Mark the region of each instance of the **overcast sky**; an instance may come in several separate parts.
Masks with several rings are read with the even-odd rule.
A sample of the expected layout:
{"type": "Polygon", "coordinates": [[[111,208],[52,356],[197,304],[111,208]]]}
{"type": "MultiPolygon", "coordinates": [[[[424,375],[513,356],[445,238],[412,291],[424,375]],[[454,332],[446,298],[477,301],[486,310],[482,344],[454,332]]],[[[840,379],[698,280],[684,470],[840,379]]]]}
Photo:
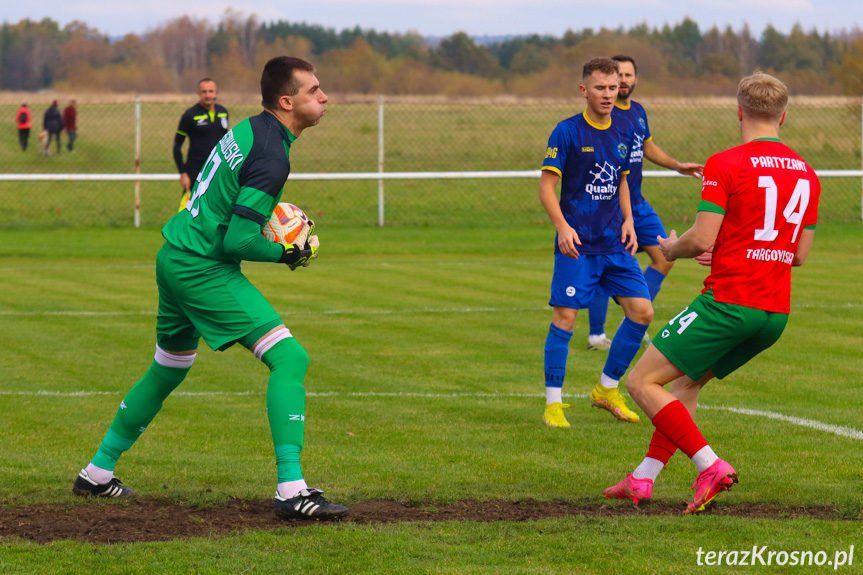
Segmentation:
{"type": "Polygon", "coordinates": [[[729,25],[737,31],[746,23],[757,38],[769,23],[785,34],[797,22],[807,31],[813,28],[829,32],[859,28],[863,23],[863,0],[686,0],[508,0],[305,0],[235,0],[231,1],[177,0],[73,0],[4,0],[0,17],[11,24],[25,18],[36,20],[49,17],[63,25],[77,19],[113,37],[132,32],[140,34],[184,14],[216,23],[228,8],[247,16],[254,14],[263,22],[282,20],[320,25],[338,30],[356,27],[391,32],[417,31],[424,36],[447,36],[462,30],[473,36],[496,35],[548,34],[560,37],[567,29],[631,27],[644,22],[653,27],[679,23],[686,15],[697,22],[703,31],[716,24],[722,28],[729,25]]]}

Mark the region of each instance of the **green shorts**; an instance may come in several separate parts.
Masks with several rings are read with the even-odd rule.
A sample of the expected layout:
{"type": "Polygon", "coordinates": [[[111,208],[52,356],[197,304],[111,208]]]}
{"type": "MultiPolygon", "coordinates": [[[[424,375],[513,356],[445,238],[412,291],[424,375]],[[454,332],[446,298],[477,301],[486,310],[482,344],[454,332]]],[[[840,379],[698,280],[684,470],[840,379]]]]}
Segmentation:
{"type": "Polygon", "coordinates": [[[281,318],[265,298],[242,273],[239,265],[207,259],[176,248],[166,242],[157,254],[156,273],[159,296],[157,323],[157,343],[165,351],[187,351],[196,349],[201,336],[213,350],[224,350],[249,334],[264,334],[282,323],[281,318]]]}
{"type": "Polygon", "coordinates": [[[788,319],[788,314],[766,311],[734,304],[715,302],[711,289],[695,298],[694,302],[666,324],[652,342],[658,350],[695,382],[711,370],[719,380],[731,373],[777,341],[783,332],[788,319]]]}

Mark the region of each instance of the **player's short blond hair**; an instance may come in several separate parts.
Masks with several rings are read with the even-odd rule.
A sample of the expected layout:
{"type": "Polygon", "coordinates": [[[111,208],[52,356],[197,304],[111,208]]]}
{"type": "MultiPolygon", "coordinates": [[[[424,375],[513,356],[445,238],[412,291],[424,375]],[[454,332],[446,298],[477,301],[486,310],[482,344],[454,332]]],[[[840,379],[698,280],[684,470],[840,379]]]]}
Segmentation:
{"type": "Polygon", "coordinates": [[[767,120],[778,120],[786,109],[788,101],[788,91],[786,85],[778,79],[770,75],[761,72],[757,72],[749,76],[743,78],[738,85],[737,100],[744,114],[753,118],[767,120]]]}

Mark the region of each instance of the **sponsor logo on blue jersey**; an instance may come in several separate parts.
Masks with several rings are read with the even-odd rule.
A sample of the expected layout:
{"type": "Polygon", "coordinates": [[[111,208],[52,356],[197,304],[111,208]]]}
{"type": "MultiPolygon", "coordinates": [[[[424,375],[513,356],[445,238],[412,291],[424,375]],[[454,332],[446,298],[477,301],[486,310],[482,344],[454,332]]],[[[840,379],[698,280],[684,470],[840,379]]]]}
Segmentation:
{"type": "Polygon", "coordinates": [[[643,148],[644,138],[644,134],[635,133],[633,142],[632,151],[630,155],[630,163],[639,163],[643,162],[643,158],[644,152],[643,148]]]}
{"type": "Polygon", "coordinates": [[[584,190],[591,195],[592,200],[611,200],[617,192],[618,187],[612,183],[617,181],[620,168],[615,168],[606,161],[601,165],[595,162],[595,167],[599,169],[597,172],[589,171],[594,178],[593,182],[586,185],[584,190]]]}

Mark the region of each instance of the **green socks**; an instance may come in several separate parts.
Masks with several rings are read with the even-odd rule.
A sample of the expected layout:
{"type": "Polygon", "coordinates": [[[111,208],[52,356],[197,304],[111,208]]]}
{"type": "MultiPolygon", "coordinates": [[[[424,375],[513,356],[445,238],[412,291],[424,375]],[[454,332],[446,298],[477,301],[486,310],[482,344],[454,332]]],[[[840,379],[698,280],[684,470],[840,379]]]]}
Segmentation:
{"type": "MultiPolygon", "coordinates": [[[[305,393],[303,382],[309,363],[308,355],[292,336],[278,342],[263,354],[262,360],[270,370],[267,392],[267,410],[275,451],[279,483],[303,479],[300,464],[300,453],[303,446],[305,411],[305,393]]],[[[145,375],[125,396],[110,428],[92,461],[93,465],[113,472],[119,457],[132,446],[160,410],[164,401],[184,380],[190,368],[167,367],[154,361],[145,375]]]]}
{"type": "Polygon", "coordinates": [[[275,449],[278,478],[279,483],[303,479],[300,465],[300,453],[303,447],[305,408],[305,393],[303,382],[309,363],[308,355],[294,338],[290,337],[280,341],[262,355],[262,360],[271,370],[267,392],[267,412],[275,449]]]}
{"type": "Polygon", "coordinates": [[[122,453],[130,448],[143,432],[161,408],[164,400],[184,380],[190,368],[166,367],[154,361],[147,372],[125,396],[109,429],[92,463],[98,467],[112,471],[122,453]]]}

